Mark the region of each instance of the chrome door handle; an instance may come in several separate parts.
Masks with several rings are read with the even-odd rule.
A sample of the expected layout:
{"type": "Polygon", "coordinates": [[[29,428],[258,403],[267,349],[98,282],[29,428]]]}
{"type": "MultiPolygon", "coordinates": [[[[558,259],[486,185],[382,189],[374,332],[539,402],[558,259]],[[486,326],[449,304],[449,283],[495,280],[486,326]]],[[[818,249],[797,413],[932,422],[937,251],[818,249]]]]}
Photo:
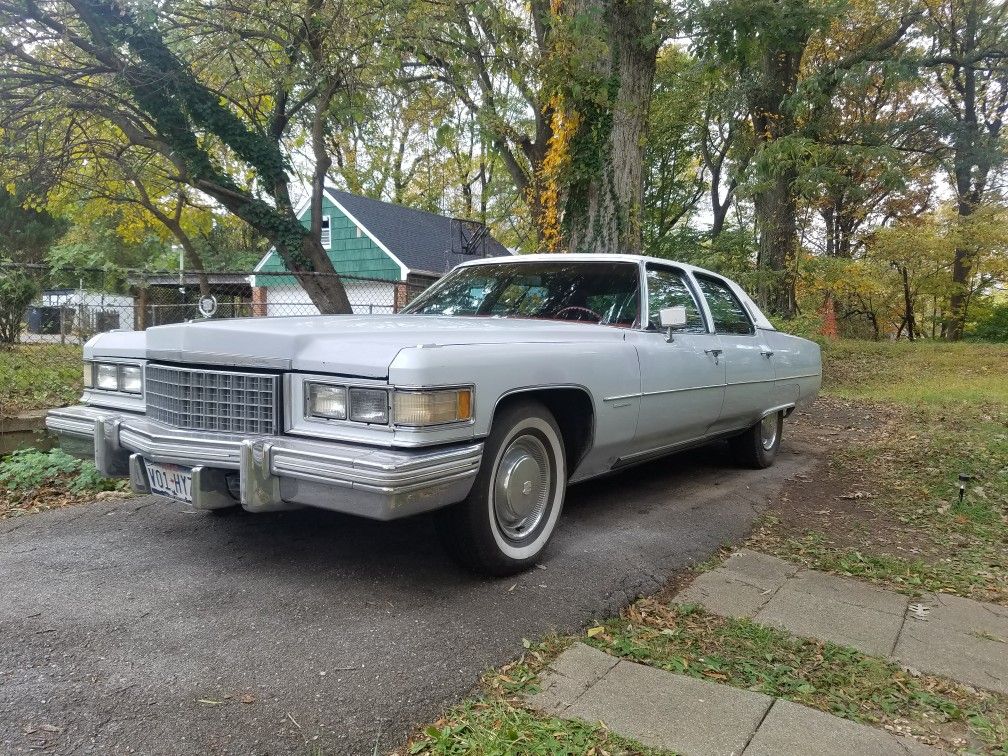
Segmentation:
{"type": "Polygon", "coordinates": [[[719,358],[723,351],[722,349],[704,349],[705,353],[714,357],[715,364],[719,364],[719,358]]]}
{"type": "Polygon", "coordinates": [[[775,354],[772,350],[768,350],[766,351],[762,351],[761,354],[769,359],[770,358],[775,354]]]}

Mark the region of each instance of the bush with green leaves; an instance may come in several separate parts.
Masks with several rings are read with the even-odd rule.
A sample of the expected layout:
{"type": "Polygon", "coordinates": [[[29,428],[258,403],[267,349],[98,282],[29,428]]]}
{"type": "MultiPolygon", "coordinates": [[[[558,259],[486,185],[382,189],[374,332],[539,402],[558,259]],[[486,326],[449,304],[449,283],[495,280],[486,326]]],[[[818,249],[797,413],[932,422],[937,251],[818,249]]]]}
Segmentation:
{"type": "Polygon", "coordinates": [[[16,342],[20,334],[22,321],[27,307],[38,292],[38,288],[35,282],[22,271],[13,269],[0,268],[0,344],[11,344],[16,342]]]}
{"type": "Polygon", "coordinates": [[[991,307],[987,313],[973,325],[968,334],[969,339],[977,341],[1000,342],[1008,342],[1008,303],[991,307]]]}
{"type": "Polygon", "coordinates": [[[76,459],[58,448],[45,452],[33,448],[25,448],[13,452],[5,458],[0,458],[0,487],[14,493],[24,493],[37,489],[42,486],[64,480],[68,491],[79,494],[89,492],[112,490],[120,486],[117,481],[103,477],[92,462],[76,459]]]}

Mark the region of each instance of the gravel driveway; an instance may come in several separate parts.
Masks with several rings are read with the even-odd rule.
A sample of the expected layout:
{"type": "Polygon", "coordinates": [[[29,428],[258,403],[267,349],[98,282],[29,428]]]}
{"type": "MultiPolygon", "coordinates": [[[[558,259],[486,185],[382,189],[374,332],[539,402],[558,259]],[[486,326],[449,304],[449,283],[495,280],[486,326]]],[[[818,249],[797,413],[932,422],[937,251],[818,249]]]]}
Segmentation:
{"type": "Polygon", "coordinates": [[[571,488],[558,532],[541,566],[516,578],[487,582],[462,573],[444,555],[427,518],[382,524],[311,510],[269,515],[214,517],[149,497],[107,502],[0,521],[0,751],[16,753],[283,754],[385,752],[401,744],[414,725],[432,718],[471,689],[483,670],[521,654],[521,638],[537,638],[552,629],[571,631],[615,611],[639,594],[656,589],[673,569],[704,559],[725,542],[741,536],[788,476],[809,469],[814,458],[786,444],[775,467],[765,471],[737,471],[717,445],[571,488]]]}

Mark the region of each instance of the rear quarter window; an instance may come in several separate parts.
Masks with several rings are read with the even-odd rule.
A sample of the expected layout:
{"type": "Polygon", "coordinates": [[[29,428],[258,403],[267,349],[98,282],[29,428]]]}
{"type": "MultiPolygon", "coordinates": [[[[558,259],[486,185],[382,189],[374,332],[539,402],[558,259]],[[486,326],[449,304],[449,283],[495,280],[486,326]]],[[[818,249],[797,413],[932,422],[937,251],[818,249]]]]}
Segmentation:
{"type": "Polygon", "coordinates": [[[749,314],[739,299],[734,293],[726,282],[704,275],[696,275],[696,281],[710,309],[715,331],[722,334],[750,335],[756,332],[749,314]]]}

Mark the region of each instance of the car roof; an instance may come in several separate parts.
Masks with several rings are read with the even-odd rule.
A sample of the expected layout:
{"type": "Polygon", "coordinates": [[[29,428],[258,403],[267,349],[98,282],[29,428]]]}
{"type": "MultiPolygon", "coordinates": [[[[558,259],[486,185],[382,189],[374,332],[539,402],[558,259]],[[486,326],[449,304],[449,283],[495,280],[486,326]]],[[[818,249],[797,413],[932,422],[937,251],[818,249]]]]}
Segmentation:
{"type": "Polygon", "coordinates": [[[510,256],[491,257],[465,261],[458,267],[492,263],[516,263],[537,261],[542,262],[623,262],[637,264],[649,262],[674,266],[697,273],[702,273],[724,278],[724,276],[713,271],[689,264],[669,259],[633,254],[597,253],[535,253],[510,256]]]}

